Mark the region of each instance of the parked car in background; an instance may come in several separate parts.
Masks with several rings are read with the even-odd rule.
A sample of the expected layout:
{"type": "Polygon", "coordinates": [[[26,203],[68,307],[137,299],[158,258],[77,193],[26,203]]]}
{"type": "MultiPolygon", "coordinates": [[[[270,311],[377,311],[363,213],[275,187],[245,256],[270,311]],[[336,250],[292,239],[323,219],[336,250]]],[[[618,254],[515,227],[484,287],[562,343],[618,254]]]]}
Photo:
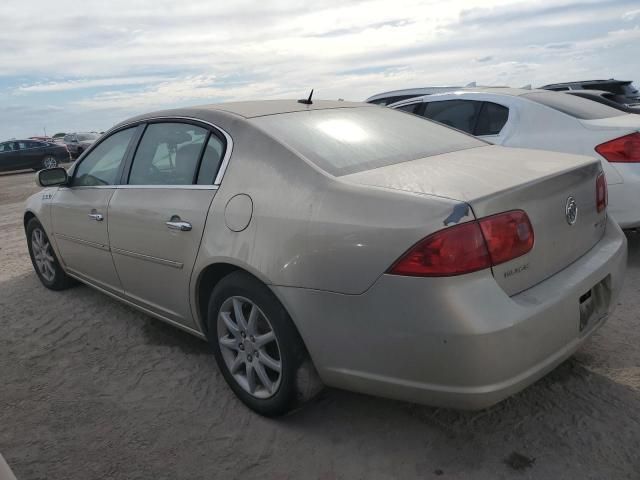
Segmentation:
{"type": "Polygon", "coordinates": [[[640,103],[640,93],[637,88],[633,85],[632,81],[626,81],[611,79],[606,80],[593,80],[559,83],[551,84],[540,87],[541,89],[557,91],[590,90],[597,90],[610,92],[614,95],[613,100],[619,103],[626,105],[640,103]]]}
{"type": "Polygon", "coordinates": [[[48,136],[32,136],[34,137],[29,137],[29,139],[34,140],[42,141],[45,142],[49,142],[49,143],[53,142],[53,138],[48,136]]]}
{"type": "Polygon", "coordinates": [[[615,94],[606,91],[592,90],[570,90],[564,92],[564,93],[576,96],[597,102],[608,106],[627,113],[631,113],[640,114],[640,104],[633,106],[622,104],[614,100],[615,94]]]}
{"type": "MultiPolygon", "coordinates": [[[[478,87],[475,82],[471,82],[464,87],[449,86],[427,87],[410,89],[398,90],[377,94],[370,97],[365,100],[366,103],[371,103],[384,106],[400,101],[421,96],[448,92],[457,90],[464,88],[478,87]]],[[[502,87],[494,87],[486,86],[485,88],[504,88],[502,87]]]]}
{"type": "Polygon", "coordinates": [[[459,86],[452,86],[450,87],[429,87],[409,89],[398,90],[380,93],[372,96],[366,99],[365,102],[384,106],[400,101],[425,95],[446,92],[463,88],[459,86]]]}
{"type": "Polygon", "coordinates": [[[29,198],[24,217],[29,251],[36,273],[45,287],[59,291],[78,280],[210,342],[220,370],[232,390],[247,406],[264,415],[284,414],[314,391],[316,372],[326,385],[377,395],[448,407],[483,408],[528,386],[567,358],[602,324],[616,305],[626,266],[626,237],[606,213],[606,185],[600,162],[590,157],[498,147],[436,123],[367,103],[277,100],[213,105],[156,112],[129,119],[106,133],[71,168],[40,171],[37,179],[46,190],[29,198]]]}
{"type": "Polygon", "coordinates": [[[610,212],[623,228],[640,228],[640,116],[626,113],[602,104],[560,92],[503,88],[495,89],[472,89],[423,97],[397,103],[390,107],[425,117],[458,129],[498,145],[548,150],[586,155],[601,159],[609,187],[610,212]]]}
{"type": "Polygon", "coordinates": [[[96,133],[92,132],[86,132],[82,133],[74,133],[68,134],[64,136],[64,142],[68,149],[70,153],[74,158],[79,156],[86,150],[98,139],[100,135],[96,133]]]}
{"type": "Polygon", "coordinates": [[[70,161],[70,156],[65,146],[59,145],[53,143],[27,139],[29,140],[13,140],[0,143],[0,171],[8,171],[26,169],[38,170],[43,169],[53,168],[61,163],[70,161]]]}

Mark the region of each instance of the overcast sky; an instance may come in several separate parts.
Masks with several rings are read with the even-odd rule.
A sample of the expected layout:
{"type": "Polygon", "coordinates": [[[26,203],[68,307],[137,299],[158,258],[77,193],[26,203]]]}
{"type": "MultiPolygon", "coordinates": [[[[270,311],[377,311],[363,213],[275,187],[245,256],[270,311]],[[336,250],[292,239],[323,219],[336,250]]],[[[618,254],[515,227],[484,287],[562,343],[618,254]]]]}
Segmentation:
{"type": "Polygon", "coordinates": [[[381,91],[419,86],[479,84],[519,86],[591,78],[640,79],[640,0],[559,0],[554,2],[493,0],[414,1],[410,0],[315,1],[306,6],[299,0],[246,1],[176,0],[1,0],[0,11],[0,139],[29,136],[60,131],[103,130],[134,114],[175,106],[203,104],[243,99],[300,98],[314,88],[316,98],[360,100],[381,91]]]}

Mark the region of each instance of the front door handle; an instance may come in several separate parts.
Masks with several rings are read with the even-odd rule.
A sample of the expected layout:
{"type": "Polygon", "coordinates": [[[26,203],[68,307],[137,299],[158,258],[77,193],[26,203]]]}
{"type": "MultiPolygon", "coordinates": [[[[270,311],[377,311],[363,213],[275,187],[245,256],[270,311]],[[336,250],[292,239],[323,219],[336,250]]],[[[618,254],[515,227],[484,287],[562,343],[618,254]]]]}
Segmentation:
{"type": "Polygon", "coordinates": [[[103,221],[104,218],[102,214],[98,213],[94,210],[92,212],[88,214],[88,217],[93,220],[98,221],[103,221]]]}
{"type": "Polygon", "coordinates": [[[189,222],[181,220],[179,216],[173,215],[169,221],[165,222],[168,228],[174,230],[184,231],[188,231],[192,230],[192,226],[189,222]]]}

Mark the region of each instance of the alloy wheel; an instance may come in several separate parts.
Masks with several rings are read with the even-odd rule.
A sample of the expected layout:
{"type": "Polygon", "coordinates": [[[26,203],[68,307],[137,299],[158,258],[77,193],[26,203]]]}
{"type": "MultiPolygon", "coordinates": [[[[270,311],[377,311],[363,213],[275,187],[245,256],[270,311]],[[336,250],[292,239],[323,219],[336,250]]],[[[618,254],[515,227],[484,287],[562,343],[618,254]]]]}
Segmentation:
{"type": "Polygon", "coordinates": [[[256,398],[265,399],[273,396],[278,390],[282,377],[282,359],[275,333],[268,319],[256,304],[244,297],[234,296],[224,301],[218,313],[217,320],[217,336],[222,356],[229,371],[237,383],[247,392],[256,398]]]}
{"type": "Polygon", "coordinates": [[[43,161],[43,165],[45,169],[49,169],[54,168],[57,166],[57,162],[54,157],[50,156],[47,156],[43,161]]]}
{"type": "Polygon", "coordinates": [[[55,279],[55,262],[51,248],[51,246],[42,229],[37,228],[33,230],[31,241],[33,257],[39,272],[46,281],[51,282],[55,279]]]}

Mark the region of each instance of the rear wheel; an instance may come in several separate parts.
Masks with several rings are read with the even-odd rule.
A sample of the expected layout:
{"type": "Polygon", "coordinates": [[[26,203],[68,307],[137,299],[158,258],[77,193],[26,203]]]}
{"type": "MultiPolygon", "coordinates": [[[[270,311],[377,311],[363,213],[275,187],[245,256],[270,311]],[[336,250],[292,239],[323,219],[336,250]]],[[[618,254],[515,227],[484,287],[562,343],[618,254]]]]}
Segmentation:
{"type": "Polygon", "coordinates": [[[42,164],[43,168],[45,169],[49,169],[57,167],[58,163],[54,156],[48,155],[43,159],[42,164]]]}
{"type": "Polygon", "coordinates": [[[36,218],[32,218],[27,225],[26,231],[28,242],[28,249],[35,271],[43,285],[48,288],[54,290],[62,290],[68,288],[76,283],[73,279],[66,274],[60,265],[56,257],[49,240],[41,224],[36,218]]]}
{"type": "Polygon", "coordinates": [[[218,365],[226,381],[242,402],[257,413],[267,416],[277,416],[286,413],[310,396],[308,377],[300,382],[301,375],[307,377],[311,368],[315,382],[314,394],[321,388],[303,343],[287,312],[269,289],[255,278],[244,272],[233,272],[218,283],[210,298],[208,312],[208,336],[218,365]]]}

